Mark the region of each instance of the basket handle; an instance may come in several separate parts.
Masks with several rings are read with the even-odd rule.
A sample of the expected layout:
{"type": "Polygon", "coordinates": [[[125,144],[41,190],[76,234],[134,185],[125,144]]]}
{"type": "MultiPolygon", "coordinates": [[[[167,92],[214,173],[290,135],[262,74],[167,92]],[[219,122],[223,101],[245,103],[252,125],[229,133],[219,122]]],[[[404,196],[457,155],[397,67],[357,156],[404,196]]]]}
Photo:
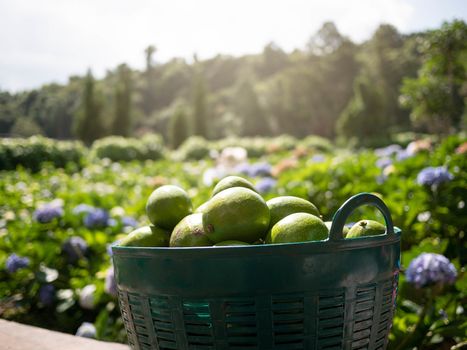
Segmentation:
{"type": "Polygon", "coordinates": [[[360,193],[353,196],[346,201],[336,212],[333,217],[329,238],[330,241],[337,241],[343,239],[342,232],[347,219],[354,210],[363,205],[371,205],[376,207],[383,215],[386,225],[386,235],[394,235],[394,228],[390,212],[387,206],[380,198],[373,194],[369,193],[360,193]]]}

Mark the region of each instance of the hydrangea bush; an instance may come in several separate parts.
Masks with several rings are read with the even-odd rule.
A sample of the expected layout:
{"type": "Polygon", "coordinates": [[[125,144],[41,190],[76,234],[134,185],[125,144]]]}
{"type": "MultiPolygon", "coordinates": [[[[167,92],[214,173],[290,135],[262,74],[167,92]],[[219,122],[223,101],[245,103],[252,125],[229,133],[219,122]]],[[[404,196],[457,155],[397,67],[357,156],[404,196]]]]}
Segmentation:
{"type": "MultiPolygon", "coordinates": [[[[48,164],[35,173],[24,169],[1,172],[0,182],[0,317],[43,326],[79,335],[124,342],[126,336],[118,308],[116,284],[109,247],[131,229],[148,223],[145,214],[145,201],[155,186],[171,183],[181,186],[188,191],[196,208],[209,198],[218,177],[212,175],[210,183],[204,184],[203,174],[209,169],[217,169],[211,150],[222,152],[222,147],[242,147],[248,151],[248,159],[232,167],[233,174],[245,173],[266,200],[278,195],[294,195],[311,200],[320,210],[325,220],[330,220],[337,209],[346,199],[358,192],[377,192],[389,207],[396,225],[402,228],[402,262],[399,293],[389,347],[394,350],[405,340],[423,342],[428,350],[458,343],[465,333],[462,305],[466,299],[465,266],[466,255],[462,243],[467,225],[465,203],[467,196],[467,157],[459,150],[465,142],[464,136],[452,136],[428,148],[422,143],[410,147],[392,146],[385,149],[353,151],[337,150],[321,140],[311,138],[306,142],[297,141],[296,150],[291,139],[283,138],[281,142],[259,139],[236,143],[234,138],[223,143],[207,141],[186,149],[186,159],[197,159],[192,161],[176,162],[167,157],[156,161],[118,163],[109,159],[92,159],[81,169],[58,169],[48,164]]],[[[363,208],[347,221],[357,221],[362,218],[377,219],[378,215],[372,208],[363,208]]]]}

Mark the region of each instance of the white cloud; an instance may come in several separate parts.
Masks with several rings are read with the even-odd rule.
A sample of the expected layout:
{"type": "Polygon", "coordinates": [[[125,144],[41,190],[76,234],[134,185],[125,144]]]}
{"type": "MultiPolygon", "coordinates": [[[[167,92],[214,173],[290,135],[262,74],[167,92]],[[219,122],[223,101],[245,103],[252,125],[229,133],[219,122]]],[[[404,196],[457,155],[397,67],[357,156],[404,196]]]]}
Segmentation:
{"type": "Polygon", "coordinates": [[[143,50],[150,44],[155,44],[158,48],[156,59],[165,61],[175,56],[190,58],[195,51],[202,59],[222,52],[237,55],[260,51],[267,42],[274,41],[287,50],[304,46],[309,36],[319,28],[324,21],[333,20],[343,33],[358,41],[368,38],[380,22],[392,23],[402,30],[406,30],[415,10],[408,0],[357,0],[353,1],[337,0],[314,1],[306,0],[202,0],[193,1],[174,0],[166,1],[144,0],[125,1],[121,0],[0,0],[0,87],[10,89],[31,88],[50,81],[64,82],[70,74],[83,74],[89,66],[99,75],[125,61],[134,67],[142,67],[144,61],[143,50]]]}

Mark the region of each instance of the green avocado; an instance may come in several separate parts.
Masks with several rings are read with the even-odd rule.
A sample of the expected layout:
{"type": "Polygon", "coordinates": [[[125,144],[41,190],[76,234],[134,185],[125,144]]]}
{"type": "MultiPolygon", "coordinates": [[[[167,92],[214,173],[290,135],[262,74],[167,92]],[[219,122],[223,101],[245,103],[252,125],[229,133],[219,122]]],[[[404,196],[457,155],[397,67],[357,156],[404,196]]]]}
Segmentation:
{"type": "Polygon", "coordinates": [[[218,182],[216,186],[214,188],[212,194],[212,196],[214,196],[220,192],[226,189],[234,187],[242,187],[247,188],[255,192],[257,192],[252,183],[245,179],[241,177],[235,176],[227,176],[218,182]]]}
{"type": "Polygon", "coordinates": [[[166,247],[169,245],[170,233],[165,230],[153,225],[150,225],[139,228],[135,230],[130,233],[118,243],[120,246],[135,247],[166,247]]]}
{"type": "Polygon", "coordinates": [[[228,241],[223,241],[218,243],[214,245],[215,247],[220,246],[234,246],[251,245],[245,242],[234,240],[226,240],[228,241]]]}
{"type": "Polygon", "coordinates": [[[165,185],[154,190],[148,199],[146,206],[147,215],[152,224],[171,231],[181,219],[192,212],[192,203],[187,193],[179,187],[171,185],[165,185]]]}
{"type": "Polygon", "coordinates": [[[353,225],[346,236],[346,238],[354,238],[368,236],[383,235],[386,231],[385,225],[373,220],[361,220],[353,225]]]}
{"type": "Polygon", "coordinates": [[[271,240],[272,244],[281,243],[299,242],[325,240],[328,236],[329,232],[326,226],[322,220],[316,216],[308,213],[296,213],[289,215],[282,219],[273,226],[271,232],[271,240]]]}
{"type": "MultiPolygon", "coordinates": [[[[348,226],[344,226],[343,228],[343,232],[342,233],[344,238],[345,238],[349,231],[349,227],[348,226]]],[[[328,221],[324,222],[329,231],[331,230],[332,222],[333,221],[328,221]]]]}
{"type": "Polygon", "coordinates": [[[319,217],[320,213],[314,204],[304,199],[298,197],[290,196],[281,196],[270,199],[267,203],[268,209],[269,207],[271,217],[270,222],[270,228],[276,224],[280,220],[291,214],[300,212],[304,213],[308,213],[319,217]]]}
{"type": "Polygon", "coordinates": [[[205,202],[195,209],[194,213],[202,213],[205,209],[207,205],[208,202],[205,202]]]}
{"type": "Polygon", "coordinates": [[[187,216],[180,221],[175,227],[171,235],[169,243],[170,247],[183,247],[206,246],[210,246],[213,244],[206,235],[203,228],[202,219],[202,213],[196,213],[187,216]]]}
{"type": "Polygon", "coordinates": [[[263,238],[268,228],[270,217],[269,210],[263,198],[255,192],[249,189],[242,187],[233,187],[220,192],[210,199],[203,213],[203,226],[208,237],[215,243],[217,243],[228,240],[237,240],[251,243],[263,238]]]}

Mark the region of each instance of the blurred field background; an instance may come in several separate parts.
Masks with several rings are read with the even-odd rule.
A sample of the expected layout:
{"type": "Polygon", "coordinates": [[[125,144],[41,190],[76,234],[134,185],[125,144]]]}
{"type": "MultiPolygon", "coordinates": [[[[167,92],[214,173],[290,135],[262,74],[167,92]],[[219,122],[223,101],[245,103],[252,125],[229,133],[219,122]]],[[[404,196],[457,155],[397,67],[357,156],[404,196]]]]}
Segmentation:
{"type": "MultiPolygon", "coordinates": [[[[403,230],[402,242],[403,254],[397,307],[388,349],[460,349],[466,346],[466,261],[467,137],[465,131],[467,123],[467,35],[466,14],[460,2],[458,18],[438,23],[437,28],[403,33],[393,24],[380,24],[363,40],[355,40],[340,31],[333,21],[325,21],[297,48],[287,50],[272,41],[256,54],[220,54],[202,59],[195,52],[189,57],[159,59],[157,44],[140,47],[140,69],[126,63],[107,67],[106,73],[93,73],[93,66],[61,83],[46,83],[34,88],[3,87],[7,82],[8,54],[0,54],[0,283],[0,317],[65,332],[112,341],[126,342],[117,302],[109,245],[136,227],[148,224],[143,207],[152,189],[164,184],[177,184],[188,191],[195,207],[207,200],[215,183],[225,175],[238,174],[251,180],[266,199],[279,195],[294,195],[308,199],[318,207],[325,220],[331,220],[334,212],[347,198],[361,191],[379,194],[392,212],[394,223],[403,230]],[[442,254],[449,260],[433,263],[414,259],[422,253],[442,254]]],[[[350,219],[380,218],[375,211],[363,209],[350,219]]]]}

